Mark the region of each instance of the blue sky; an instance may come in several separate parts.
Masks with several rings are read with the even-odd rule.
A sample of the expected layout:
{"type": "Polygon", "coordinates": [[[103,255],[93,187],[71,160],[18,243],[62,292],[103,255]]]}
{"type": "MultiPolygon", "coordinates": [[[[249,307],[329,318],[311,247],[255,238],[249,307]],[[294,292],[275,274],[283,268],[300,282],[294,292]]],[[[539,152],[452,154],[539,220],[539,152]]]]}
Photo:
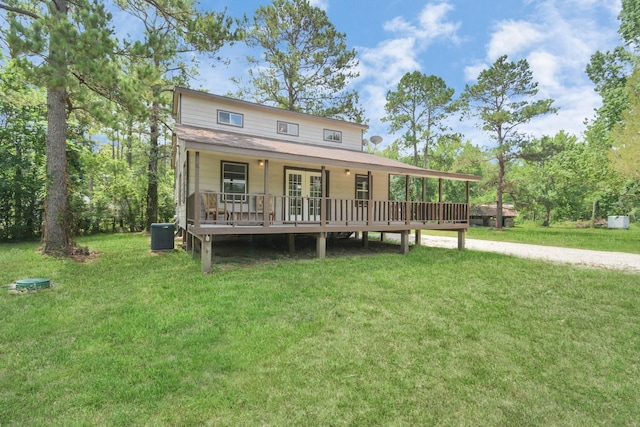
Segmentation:
{"type": "MultiPolygon", "coordinates": [[[[467,84],[473,84],[480,71],[505,53],[512,60],[527,58],[540,89],[539,96],[555,98],[555,106],[560,108],[558,114],[536,120],[522,130],[534,136],[553,135],[561,129],[581,137],[585,120],[592,118],[600,100],[585,72],[590,56],[597,50],[607,51],[619,45],[617,16],[621,6],[618,0],[313,0],[312,4],[324,9],[337,29],[346,34],[349,47],[357,49],[360,77],[351,84],[359,93],[369,121],[370,130],[367,136],[382,135],[385,145],[395,138],[388,133],[388,126],[379,120],[384,114],[385,93],[394,89],[403,74],[416,70],[443,78],[459,95],[467,84]]],[[[223,49],[222,53],[232,64],[202,68],[202,75],[195,84],[212,93],[223,94],[236,88],[228,79],[233,76],[246,77],[246,46],[242,43],[223,49]]],[[[270,2],[262,0],[223,1],[210,0],[203,3],[204,8],[220,11],[226,7],[230,16],[252,15],[256,8],[270,2]]],[[[489,144],[488,138],[469,121],[460,122],[457,118],[451,122],[455,131],[462,132],[477,145],[489,144]]]]}

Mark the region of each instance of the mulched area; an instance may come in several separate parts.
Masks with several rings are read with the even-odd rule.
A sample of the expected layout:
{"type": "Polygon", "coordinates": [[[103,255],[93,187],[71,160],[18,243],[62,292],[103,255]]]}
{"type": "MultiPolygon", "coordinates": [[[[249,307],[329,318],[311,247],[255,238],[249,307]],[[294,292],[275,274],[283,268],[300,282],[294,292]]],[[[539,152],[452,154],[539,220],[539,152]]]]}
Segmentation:
{"type": "Polygon", "coordinates": [[[45,253],[42,248],[42,247],[38,250],[44,255],[60,258],[68,258],[80,263],[93,260],[99,257],[100,253],[96,251],[91,250],[87,247],[75,244],[71,244],[67,247],[66,251],[62,251],[57,253],[45,253]]]}

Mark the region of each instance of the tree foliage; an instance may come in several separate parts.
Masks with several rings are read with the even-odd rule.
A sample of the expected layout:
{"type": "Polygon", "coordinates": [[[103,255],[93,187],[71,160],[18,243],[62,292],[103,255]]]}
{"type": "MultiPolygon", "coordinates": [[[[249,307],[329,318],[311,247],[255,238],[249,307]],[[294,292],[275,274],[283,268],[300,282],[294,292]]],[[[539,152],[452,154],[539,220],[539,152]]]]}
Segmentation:
{"type": "Polygon", "coordinates": [[[509,173],[509,180],[511,184],[511,196],[516,202],[516,206],[523,212],[531,213],[535,217],[541,210],[544,218],[543,225],[548,227],[552,221],[552,213],[557,213],[559,217],[569,217],[578,218],[582,212],[583,199],[588,189],[587,185],[578,167],[584,146],[578,143],[577,138],[562,131],[553,137],[545,136],[535,139],[528,144],[520,162],[512,167],[509,173]]]}
{"type": "Polygon", "coordinates": [[[448,87],[443,79],[434,75],[427,76],[417,70],[404,75],[398,84],[396,90],[387,92],[385,108],[386,116],[381,120],[389,122],[392,133],[404,130],[402,138],[402,145],[413,149],[413,164],[417,167],[420,163],[420,154],[422,154],[422,167],[429,168],[429,153],[439,136],[444,136],[449,127],[445,123],[446,116],[453,111],[453,98],[454,90],[448,87]]]}
{"type": "Polygon", "coordinates": [[[39,236],[42,217],[42,203],[44,195],[42,184],[45,175],[44,166],[46,122],[46,115],[43,107],[45,96],[44,92],[26,84],[23,74],[13,61],[9,61],[0,75],[0,240],[16,240],[39,236]]]}
{"type": "MultiPolygon", "coordinates": [[[[115,54],[123,51],[117,46],[110,14],[98,0],[80,0],[70,3],[66,0],[0,0],[0,8],[6,10],[9,26],[1,31],[13,57],[18,59],[34,85],[42,85],[47,90],[46,184],[45,223],[43,245],[45,252],[67,252],[70,248],[70,239],[73,229],[70,216],[73,208],[69,205],[67,142],[69,138],[69,120],[86,123],[92,120],[114,123],[114,103],[122,105],[128,113],[140,112],[150,104],[152,112],[149,116],[156,117],[159,106],[157,85],[150,85],[155,97],[140,97],[139,85],[159,78],[156,72],[157,62],[151,61],[151,66],[137,68],[137,76],[146,75],[138,81],[126,78],[119,61],[115,61],[115,54]]],[[[152,19],[157,18],[169,23],[164,34],[158,33],[148,36],[145,46],[132,44],[137,55],[146,47],[153,45],[154,52],[162,52],[164,58],[180,53],[173,44],[164,42],[177,35],[198,50],[215,51],[232,37],[230,30],[231,21],[222,14],[197,12],[195,3],[188,1],[157,0],[137,2],[132,0],[118,2],[121,7],[142,12],[151,11],[152,19]]],[[[157,214],[157,151],[152,142],[150,151],[149,178],[148,217],[154,219],[157,214]]],[[[152,141],[158,141],[158,120],[151,120],[149,133],[152,141]]]]}
{"type": "Polygon", "coordinates": [[[602,106],[598,109],[598,120],[604,125],[606,129],[610,130],[620,121],[622,113],[627,107],[628,101],[628,97],[625,89],[627,77],[632,67],[633,55],[624,48],[620,46],[615,48],[613,51],[604,53],[599,51],[593,54],[586,70],[589,77],[595,85],[595,89],[602,98],[603,102],[602,106]]]}
{"type": "Polygon", "coordinates": [[[608,52],[595,52],[587,69],[587,73],[596,86],[596,90],[602,97],[602,106],[597,110],[595,118],[590,124],[585,135],[588,149],[585,153],[592,160],[584,166],[589,177],[590,189],[589,197],[602,212],[628,213],[633,211],[638,202],[637,144],[638,96],[638,67],[640,40],[640,4],[634,0],[623,0],[619,18],[620,22],[619,33],[623,44],[608,52]]]}
{"type": "Polygon", "coordinates": [[[621,173],[631,179],[640,180],[640,69],[636,69],[634,73],[628,78],[626,86],[629,101],[627,109],[622,114],[621,121],[615,125],[612,134],[612,149],[610,152],[610,158],[614,167],[621,173]]]}
{"type": "MultiPolygon", "coordinates": [[[[247,57],[249,64],[249,84],[241,88],[240,96],[264,104],[270,104],[280,108],[326,117],[341,118],[363,123],[363,113],[357,92],[348,90],[348,83],[358,76],[355,50],[347,48],[345,34],[337,31],[322,9],[310,5],[309,0],[274,0],[271,4],[263,6],[256,10],[252,25],[247,29],[246,40],[249,47],[259,50],[258,54],[247,57]]],[[[241,86],[241,81],[235,80],[241,86]]]]}
{"type": "Polygon", "coordinates": [[[495,146],[491,150],[492,157],[496,159],[498,164],[497,195],[497,227],[502,228],[502,200],[504,189],[504,179],[507,165],[521,154],[522,145],[526,138],[519,130],[522,126],[536,117],[554,112],[551,99],[534,99],[538,92],[537,83],[533,81],[533,76],[528,63],[524,58],[516,62],[508,61],[506,55],[499,58],[488,69],[482,70],[475,85],[467,85],[461,99],[465,114],[473,116],[480,120],[482,128],[494,142],[495,146]]]}
{"type": "Polygon", "coordinates": [[[30,74],[32,83],[46,88],[47,96],[46,172],[47,184],[44,223],[44,252],[65,252],[69,250],[71,229],[68,199],[68,171],[66,154],[69,116],[75,113],[79,121],[96,106],[94,101],[80,106],[75,100],[96,100],[85,93],[88,89],[108,96],[115,85],[115,73],[108,58],[114,49],[115,44],[109,22],[111,17],[102,4],[96,1],[80,0],[71,6],[67,0],[40,1],[32,0],[8,0],[0,3],[0,8],[7,10],[8,27],[1,32],[8,45],[12,58],[18,58],[25,71],[30,74]]]}
{"type": "Polygon", "coordinates": [[[622,8],[618,18],[621,22],[619,29],[619,33],[624,43],[634,51],[637,53],[640,48],[640,4],[635,0],[622,0],[622,8]]]}
{"type": "Polygon", "coordinates": [[[136,120],[148,120],[148,143],[146,214],[145,230],[149,231],[152,223],[158,221],[158,194],[159,178],[158,169],[159,151],[158,140],[162,134],[171,130],[167,124],[170,116],[171,93],[175,86],[186,86],[189,78],[196,73],[184,59],[184,55],[199,52],[215,53],[225,42],[238,39],[240,32],[231,30],[233,21],[223,13],[208,12],[204,13],[196,12],[195,3],[191,1],[177,3],[169,1],[151,3],[146,0],[119,0],[118,4],[128,13],[135,17],[144,29],[142,36],[133,42],[125,41],[127,56],[123,62],[128,75],[135,76],[136,96],[127,105],[132,113],[137,111],[136,120]]]}

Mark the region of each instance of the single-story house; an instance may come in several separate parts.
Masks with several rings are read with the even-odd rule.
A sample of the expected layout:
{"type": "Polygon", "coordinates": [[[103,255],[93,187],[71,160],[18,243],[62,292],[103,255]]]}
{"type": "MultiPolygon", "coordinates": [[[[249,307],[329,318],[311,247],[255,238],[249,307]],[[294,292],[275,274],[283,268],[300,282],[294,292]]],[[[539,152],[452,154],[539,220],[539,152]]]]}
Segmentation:
{"type": "MultiPolygon", "coordinates": [[[[476,205],[472,207],[470,217],[471,225],[478,226],[495,227],[496,225],[498,209],[496,204],[482,204],[480,205],[476,205]]],[[[514,227],[514,218],[518,216],[518,212],[514,207],[514,205],[508,204],[503,204],[502,209],[502,217],[503,227],[514,227]]]]}
{"type": "Polygon", "coordinates": [[[172,151],[172,165],[175,171],[176,224],[188,247],[201,246],[202,270],[208,272],[212,264],[212,245],[217,237],[227,235],[288,234],[291,248],[296,234],[310,235],[316,237],[318,257],[325,257],[327,236],[337,233],[361,233],[365,246],[370,231],[401,233],[401,251],[408,252],[408,236],[411,230],[436,229],[458,231],[460,249],[464,247],[464,235],[469,226],[469,184],[481,178],[471,175],[427,170],[363,151],[363,142],[368,126],[346,121],[314,116],[179,87],[173,93],[173,117],[175,121],[172,151]],[[440,184],[438,201],[410,201],[409,177],[437,180],[440,184]],[[443,201],[442,180],[454,180],[466,183],[466,200],[443,201]],[[406,190],[404,200],[390,200],[390,182],[393,175],[406,177],[406,190]]]}

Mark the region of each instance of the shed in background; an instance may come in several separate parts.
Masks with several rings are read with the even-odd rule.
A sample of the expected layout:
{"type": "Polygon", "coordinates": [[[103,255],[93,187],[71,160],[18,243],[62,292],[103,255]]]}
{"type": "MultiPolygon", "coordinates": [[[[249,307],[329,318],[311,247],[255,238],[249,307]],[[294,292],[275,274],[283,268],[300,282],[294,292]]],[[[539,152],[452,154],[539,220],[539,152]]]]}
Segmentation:
{"type": "MultiPolygon", "coordinates": [[[[470,214],[470,221],[472,226],[496,227],[497,208],[497,204],[482,204],[472,207],[470,214]]],[[[514,218],[518,216],[518,212],[513,205],[503,204],[502,209],[502,213],[503,227],[514,227],[514,218]]]]}

